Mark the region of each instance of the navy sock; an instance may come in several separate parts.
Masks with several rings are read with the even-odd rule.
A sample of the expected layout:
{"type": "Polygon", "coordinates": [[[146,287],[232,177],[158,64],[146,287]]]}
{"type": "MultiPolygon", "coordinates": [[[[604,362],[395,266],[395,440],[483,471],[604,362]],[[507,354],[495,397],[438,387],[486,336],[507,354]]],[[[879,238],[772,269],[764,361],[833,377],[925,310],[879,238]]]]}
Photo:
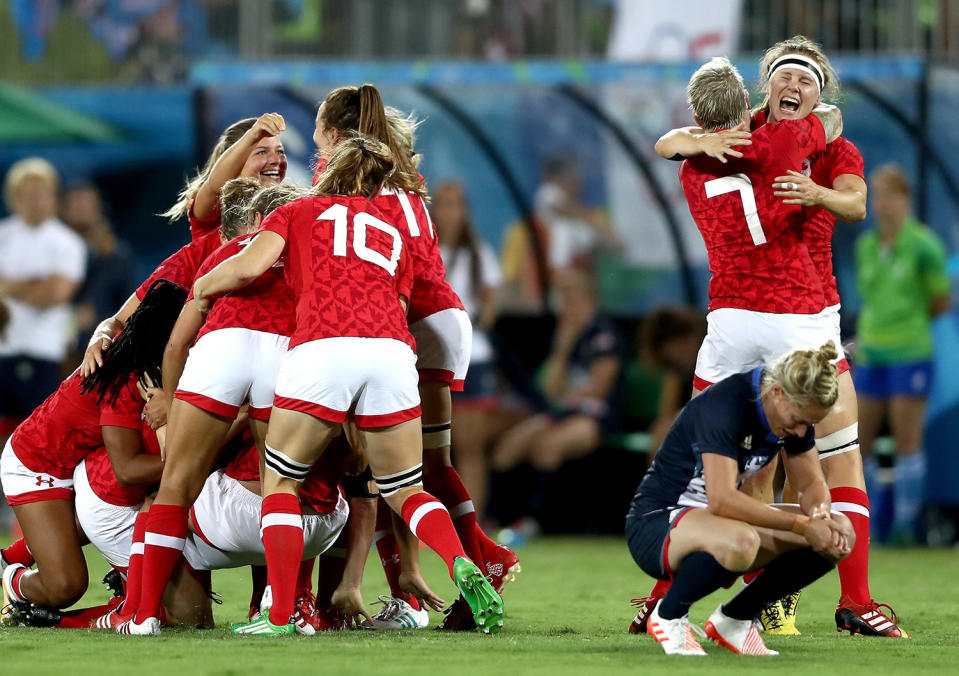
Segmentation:
{"type": "Polygon", "coordinates": [[[708,552],[698,550],[684,558],[670,588],[660,603],[658,613],[663,619],[675,619],[685,616],[692,604],[736,579],[741,573],[731,571],[725,568],[708,552]]]}
{"type": "Polygon", "coordinates": [[[758,576],[738,594],[722,607],[723,613],[734,619],[744,620],[751,619],[764,608],[788,595],[801,589],[830,571],[835,565],[809,548],[803,548],[783,554],[765,566],[762,573],[758,576]]]}

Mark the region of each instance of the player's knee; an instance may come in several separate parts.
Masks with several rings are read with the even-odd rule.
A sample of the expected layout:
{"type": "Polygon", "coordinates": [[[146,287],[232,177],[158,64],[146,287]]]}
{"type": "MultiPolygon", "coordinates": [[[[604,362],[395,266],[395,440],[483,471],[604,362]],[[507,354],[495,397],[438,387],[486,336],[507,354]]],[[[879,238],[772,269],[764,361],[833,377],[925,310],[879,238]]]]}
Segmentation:
{"type": "Polygon", "coordinates": [[[752,527],[746,526],[738,529],[726,539],[721,556],[717,558],[723,567],[735,571],[747,570],[755,560],[760,544],[760,539],[758,534],[752,527]]]}

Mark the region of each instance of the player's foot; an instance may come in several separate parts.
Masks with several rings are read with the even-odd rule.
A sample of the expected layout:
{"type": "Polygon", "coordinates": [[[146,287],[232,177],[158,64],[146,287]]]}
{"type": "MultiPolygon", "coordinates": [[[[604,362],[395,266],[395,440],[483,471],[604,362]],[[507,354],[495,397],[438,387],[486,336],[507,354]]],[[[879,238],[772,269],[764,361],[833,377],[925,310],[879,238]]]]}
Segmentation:
{"type": "Polygon", "coordinates": [[[502,599],[476,565],[471,561],[463,557],[454,558],[453,572],[454,582],[469,605],[475,620],[477,627],[485,633],[497,633],[503,628],[504,610],[502,599]]]}
{"type": "Polygon", "coordinates": [[[477,625],[472,610],[466,600],[461,596],[443,611],[445,616],[442,622],[436,626],[436,630],[449,631],[471,631],[476,629],[477,625]]]}
{"type": "Polygon", "coordinates": [[[786,617],[783,602],[777,601],[760,612],[758,619],[762,632],[773,635],[798,635],[799,631],[795,627],[795,615],[791,620],[786,617]]]}
{"type": "Polygon", "coordinates": [[[784,635],[801,635],[796,625],[798,614],[798,604],[802,593],[801,590],[782,598],[780,602],[783,612],[783,629],[780,633],[784,635]]]}
{"type": "Polygon", "coordinates": [[[516,575],[522,571],[519,557],[510,549],[503,545],[498,545],[487,554],[484,554],[486,561],[486,571],[494,590],[500,594],[507,583],[516,581],[516,575]]]}
{"type": "Polygon", "coordinates": [[[18,624],[22,626],[38,627],[43,628],[57,626],[63,618],[61,611],[55,608],[41,605],[32,602],[25,605],[18,613],[18,624]]]}
{"type": "Polygon", "coordinates": [[[159,618],[151,617],[144,620],[141,624],[137,624],[134,619],[128,620],[116,627],[117,634],[126,635],[159,635],[161,632],[161,624],[159,618]]]}
{"type": "Polygon", "coordinates": [[[102,629],[112,629],[116,630],[120,625],[133,618],[123,615],[121,608],[113,608],[91,622],[91,628],[102,629]]]}
{"type": "Polygon", "coordinates": [[[316,612],[315,601],[315,597],[311,591],[303,590],[296,598],[292,620],[296,628],[297,634],[308,636],[312,636],[319,628],[319,619],[316,612]]]}
{"type": "Polygon", "coordinates": [[[771,656],[780,654],[767,648],[756,626],[752,620],[738,620],[724,615],[721,604],[709,618],[705,626],[706,636],[737,654],[771,656]]]}
{"type": "Polygon", "coordinates": [[[338,609],[331,607],[324,609],[318,609],[317,614],[318,622],[317,631],[334,631],[345,630],[349,628],[346,619],[338,609]]]}
{"type": "Polygon", "coordinates": [[[839,632],[848,631],[852,634],[858,633],[867,636],[898,638],[910,638],[909,634],[899,626],[899,620],[894,610],[887,604],[880,604],[872,600],[867,604],[855,604],[848,596],[842,596],[835,614],[836,625],[839,632]],[[888,613],[881,609],[887,609],[888,613]]]}
{"type": "Polygon", "coordinates": [[[403,599],[384,595],[380,595],[378,601],[374,601],[369,605],[383,604],[382,608],[372,616],[372,629],[419,629],[427,627],[429,623],[429,612],[424,609],[416,610],[403,599]]]}
{"type": "Polygon", "coordinates": [[[688,615],[675,619],[663,619],[658,615],[658,601],[649,614],[647,620],[647,631],[663,648],[666,654],[673,655],[696,656],[703,656],[707,654],[697,640],[693,632],[693,625],[689,622],[688,615]]]}
{"type": "Polygon", "coordinates": [[[264,635],[269,636],[293,636],[296,632],[296,626],[291,622],[281,625],[276,625],[271,622],[269,616],[269,610],[262,610],[259,619],[244,623],[236,623],[232,625],[231,631],[236,634],[264,635]]]}
{"type": "Polygon", "coordinates": [[[7,625],[13,625],[18,623],[17,616],[28,608],[29,603],[19,599],[13,594],[13,579],[19,571],[28,569],[21,564],[14,563],[9,565],[3,570],[1,579],[3,597],[0,609],[0,624],[7,625]]]}
{"type": "Polygon", "coordinates": [[[120,597],[124,596],[124,585],[121,573],[115,569],[110,569],[102,579],[102,583],[112,592],[114,597],[120,597]]]}
{"type": "Polygon", "coordinates": [[[664,595],[658,595],[631,599],[631,604],[638,609],[636,614],[629,627],[629,633],[636,634],[647,633],[647,624],[650,613],[662,597],[664,595]]]}

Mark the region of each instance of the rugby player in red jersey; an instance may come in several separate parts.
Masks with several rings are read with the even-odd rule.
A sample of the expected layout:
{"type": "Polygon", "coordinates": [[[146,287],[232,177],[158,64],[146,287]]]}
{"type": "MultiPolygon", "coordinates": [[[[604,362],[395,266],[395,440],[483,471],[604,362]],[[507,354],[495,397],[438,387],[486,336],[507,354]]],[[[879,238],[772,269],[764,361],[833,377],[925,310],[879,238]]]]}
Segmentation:
{"type": "MultiPolygon", "coordinates": [[[[359,135],[340,142],[312,195],[275,210],[248,248],[195,282],[194,295],[197,302],[248,283],[273,265],[286,250],[285,269],[297,300],[297,325],[278,377],[273,412],[267,438],[262,525],[273,605],[259,621],[234,626],[235,633],[291,634],[295,564],[301,556],[302,528],[297,493],[301,480],[352,411],[377,487],[394,511],[401,514],[413,533],[442,557],[460,591],[469,601],[478,626],[491,633],[502,627],[502,602],[478,567],[466,557],[446,508],[422,488],[422,449],[413,339],[406,326],[404,298],[409,298],[412,281],[402,235],[368,199],[378,194],[394,163],[388,146],[359,135]]],[[[369,85],[360,89],[372,117],[365,126],[380,137],[386,124],[378,91],[369,85]]]]}

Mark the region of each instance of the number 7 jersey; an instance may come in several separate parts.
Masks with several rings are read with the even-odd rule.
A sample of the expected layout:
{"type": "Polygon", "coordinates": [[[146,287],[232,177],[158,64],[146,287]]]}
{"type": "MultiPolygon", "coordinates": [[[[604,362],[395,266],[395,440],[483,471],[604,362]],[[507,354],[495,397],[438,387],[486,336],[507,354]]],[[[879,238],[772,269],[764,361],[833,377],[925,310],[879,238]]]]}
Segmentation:
{"type": "Polygon", "coordinates": [[[278,208],[265,219],[261,229],[277,233],[286,240],[284,272],[296,300],[296,327],[291,337],[290,348],[312,340],[336,337],[392,338],[406,343],[415,349],[415,343],[407,327],[406,318],[399,296],[411,296],[412,276],[404,236],[369,200],[360,196],[318,196],[298,199],[278,208]]]}
{"type": "Polygon", "coordinates": [[[680,169],[680,178],[690,210],[707,248],[711,277],[709,286],[710,312],[719,308],[734,308],[779,314],[815,314],[825,307],[824,291],[816,268],[803,241],[802,227],[805,219],[802,206],[782,204],[782,198],[774,196],[773,182],[776,177],[787,175],[788,170],[801,171],[804,158],[826,148],[824,129],[819,119],[812,115],[806,118],[764,125],[752,133],[752,145],[741,147],[743,158],[730,158],[726,165],[703,154],[684,161],[680,169]]]}

